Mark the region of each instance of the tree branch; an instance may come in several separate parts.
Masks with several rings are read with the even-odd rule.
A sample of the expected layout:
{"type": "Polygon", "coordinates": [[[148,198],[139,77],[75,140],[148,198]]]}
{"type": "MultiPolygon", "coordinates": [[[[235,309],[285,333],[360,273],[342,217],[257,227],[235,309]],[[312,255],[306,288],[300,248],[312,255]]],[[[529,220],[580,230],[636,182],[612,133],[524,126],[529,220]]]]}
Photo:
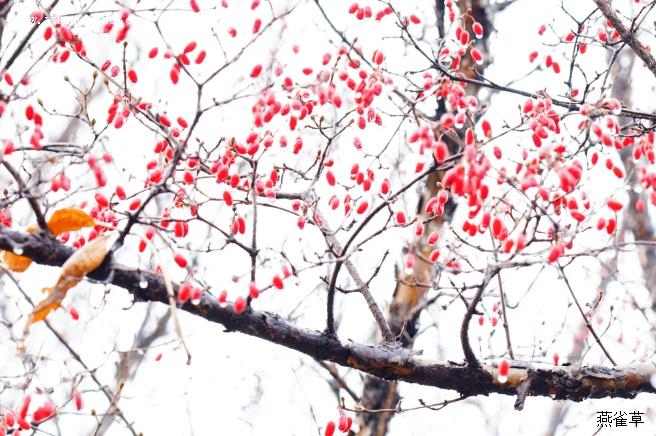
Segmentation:
{"type": "Polygon", "coordinates": [[[38,224],[40,229],[45,232],[50,232],[44,215],[39,204],[38,197],[31,193],[25,184],[17,170],[13,168],[9,162],[3,159],[0,159],[2,164],[15,180],[19,187],[19,191],[25,199],[26,198],[35,215],[38,224]]]}
{"type": "MultiPolygon", "coordinates": [[[[528,395],[580,401],[590,398],[614,397],[632,398],[641,392],[656,393],[656,389],[649,381],[656,373],[656,363],[649,362],[621,368],[567,366],[563,367],[539,366],[524,362],[513,362],[506,383],[499,383],[495,366],[485,365],[477,368],[450,363],[427,362],[419,357],[417,351],[407,350],[399,346],[378,345],[374,346],[351,343],[344,344],[337,339],[321,332],[297,327],[275,314],[248,309],[239,315],[230,307],[222,305],[214,298],[205,293],[198,304],[186,303],[180,309],[210,321],[221,324],[228,330],[260,338],[300,352],[318,360],[328,361],[347,367],[353,368],[384,379],[402,381],[458,391],[464,395],[487,395],[493,393],[516,395],[517,388],[530,376],[531,382],[528,395]]],[[[100,267],[87,276],[91,279],[104,282],[126,289],[139,301],[155,301],[167,304],[168,296],[164,279],[154,272],[142,271],[114,264],[109,255],[100,267]],[[141,288],[144,281],[148,284],[141,288]]],[[[19,247],[23,250],[22,254],[43,265],[61,266],[75,251],[47,235],[21,233],[2,228],[0,232],[0,249],[9,250],[19,247]]],[[[179,285],[173,284],[176,291],[179,285]]]]}
{"type": "Polygon", "coordinates": [[[635,36],[635,31],[638,29],[628,29],[622,22],[618,15],[612,8],[607,0],[594,0],[595,3],[604,16],[618,32],[622,38],[632,49],[636,54],[646,65],[656,78],[656,60],[639,40],[635,36]]]}
{"type": "Polygon", "coordinates": [[[467,364],[472,367],[478,367],[480,364],[475,355],[469,342],[469,324],[476,310],[476,306],[480,301],[485,290],[485,289],[493,277],[498,271],[487,270],[483,280],[471,302],[470,302],[462,322],[460,334],[462,348],[467,364]]]}

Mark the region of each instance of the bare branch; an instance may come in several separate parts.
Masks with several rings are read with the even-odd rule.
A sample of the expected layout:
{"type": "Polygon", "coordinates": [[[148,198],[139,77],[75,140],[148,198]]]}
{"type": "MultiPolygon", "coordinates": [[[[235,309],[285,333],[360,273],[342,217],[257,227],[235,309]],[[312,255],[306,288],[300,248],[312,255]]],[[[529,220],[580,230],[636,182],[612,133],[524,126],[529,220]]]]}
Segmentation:
{"type": "MultiPolygon", "coordinates": [[[[186,303],[180,309],[213,322],[221,324],[228,330],[260,338],[300,352],[318,360],[323,360],[359,370],[384,379],[402,381],[458,391],[464,395],[487,395],[493,393],[516,395],[516,389],[530,375],[532,380],[528,396],[547,396],[556,400],[567,399],[574,401],[605,397],[632,398],[641,392],[656,393],[656,389],[649,380],[656,374],[656,363],[649,362],[621,368],[589,367],[539,367],[529,363],[513,362],[506,383],[499,383],[495,366],[464,366],[452,363],[424,362],[416,353],[397,346],[380,345],[374,346],[351,343],[344,344],[334,337],[317,331],[296,327],[275,314],[255,311],[249,308],[241,314],[235,313],[231,306],[225,306],[209,295],[203,295],[198,304],[186,303]]],[[[169,299],[164,281],[160,274],[132,269],[113,263],[109,255],[100,267],[88,275],[90,279],[104,282],[126,289],[139,301],[155,301],[167,304],[169,299]]],[[[15,246],[22,247],[24,255],[41,264],[60,266],[72,255],[73,250],[53,239],[39,234],[25,234],[3,229],[0,232],[0,249],[10,250],[15,246]]],[[[179,285],[173,284],[175,291],[179,285]]]]}

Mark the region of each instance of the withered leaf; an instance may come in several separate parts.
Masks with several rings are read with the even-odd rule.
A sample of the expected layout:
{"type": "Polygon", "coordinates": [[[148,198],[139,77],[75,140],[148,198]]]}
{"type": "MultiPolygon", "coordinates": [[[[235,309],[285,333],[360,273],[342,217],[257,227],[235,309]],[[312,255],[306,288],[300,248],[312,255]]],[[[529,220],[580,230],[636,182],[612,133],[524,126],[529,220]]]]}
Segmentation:
{"type": "Polygon", "coordinates": [[[87,244],[75,252],[64,264],[58,280],[54,287],[43,289],[49,295],[34,307],[33,311],[28,320],[28,326],[34,323],[45,319],[49,313],[59,308],[69,289],[75,286],[90,272],[94,270],[102,263],[108,252],[107,241],[107,236],[102,235],[87,244]]]}

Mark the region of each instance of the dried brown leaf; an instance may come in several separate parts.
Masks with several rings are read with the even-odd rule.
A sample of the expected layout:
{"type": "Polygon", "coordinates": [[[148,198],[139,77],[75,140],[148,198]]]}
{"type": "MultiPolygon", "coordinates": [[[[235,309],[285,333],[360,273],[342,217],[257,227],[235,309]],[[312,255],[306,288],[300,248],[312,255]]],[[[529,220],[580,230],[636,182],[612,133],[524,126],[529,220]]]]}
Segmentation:
{"type": "Polygon", "coordinates": [[[34,323],[45,319],[49,313],[59,308],[69,289],[78,284],[84,276],[95,269],[102,263],[108,252],[107,241],[107,236],[102,235],[87,244],[75,252],[64,264],[59,278],[55,286],[51,288],[44,288],[44,292],[48,292],[48,296],[34,307],[33,311],[28,320],[28,326],[34,323]]]}
{"type": "Polygon", "coordinates": [[[24,256],[20,256],[15,254],[11,252],[6,251],[3,255],[3,259],[5,263],[9,269],[15,272],[23,272],[31,265],[32,261],[31,259],[24,256]]]}
{"type": "MultiPolygon", "coordinates": [[[[18,255],[8,251],[3,253],[3,259],[6,264],[8,268],[15,272],[24,272],[31,265],[32,261],[30,258],[23,256],[18,255]]],[[[29,233],[33,233],[38,230],[38,226],[32,225],[25,230],[29,233]]]]}

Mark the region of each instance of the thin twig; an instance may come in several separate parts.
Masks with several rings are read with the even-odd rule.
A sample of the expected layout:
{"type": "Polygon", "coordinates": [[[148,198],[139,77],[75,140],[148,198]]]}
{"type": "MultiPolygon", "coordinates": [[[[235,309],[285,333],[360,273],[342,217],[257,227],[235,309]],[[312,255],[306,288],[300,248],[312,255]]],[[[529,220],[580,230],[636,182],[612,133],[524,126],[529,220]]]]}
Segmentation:
{"type": "Polygon", "coordinates": [[[605,355],[614,366],[617,366],[617,364],[613,358],[612,358],[600,339],[593,327],[590,323],[588,318],[582,308],[571,286],[563,268],[561,265],[558,265],[562,277],[582,317],[588,329],[593,336],[605,355]]]}
{"type": "Polygon", "coordinates": [[[17,170],[6,160],[2,159],[2,163],[5,168],[12,176],[18,185],[20,191],[28,201],[36,217],[37,222],[41,230],[45,232],[49,232],[48,226],[44,215],[37,200],[38,197],[30,193],[17,170]]]}

